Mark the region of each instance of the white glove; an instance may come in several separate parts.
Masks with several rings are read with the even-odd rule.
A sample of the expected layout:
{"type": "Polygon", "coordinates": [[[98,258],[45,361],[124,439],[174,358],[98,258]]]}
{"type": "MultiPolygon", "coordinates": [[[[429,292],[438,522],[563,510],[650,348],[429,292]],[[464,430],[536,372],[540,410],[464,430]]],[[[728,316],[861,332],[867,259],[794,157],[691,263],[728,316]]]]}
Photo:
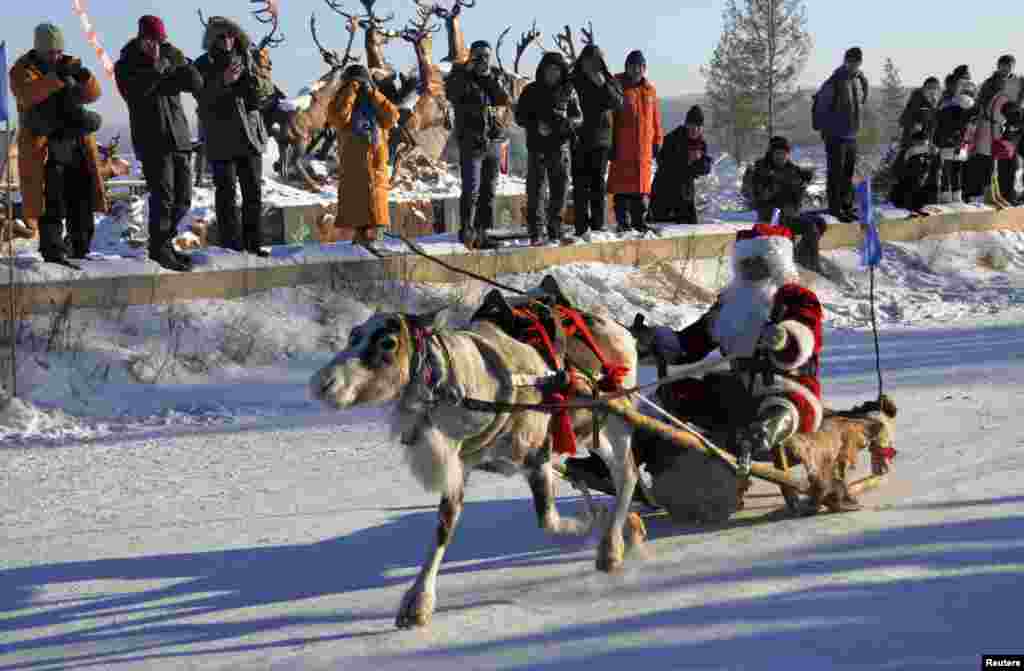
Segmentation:
{"type": "Polygon", "coordinates": [[[670,327],[662,326],[658,326],[653,329],[654,343],[661,354],[669,362],[679,359],[683,353],[680,341],[677,332],[670,327]]]}
{"type": "Polygon", "coordinates": [[[788,335],[785,329],[781,326],[777,324],[768,324],[763,329],[757,344],[757,348],[761,350],[772,351],[781,351],[786,347],[788,340],[788,335]]]}

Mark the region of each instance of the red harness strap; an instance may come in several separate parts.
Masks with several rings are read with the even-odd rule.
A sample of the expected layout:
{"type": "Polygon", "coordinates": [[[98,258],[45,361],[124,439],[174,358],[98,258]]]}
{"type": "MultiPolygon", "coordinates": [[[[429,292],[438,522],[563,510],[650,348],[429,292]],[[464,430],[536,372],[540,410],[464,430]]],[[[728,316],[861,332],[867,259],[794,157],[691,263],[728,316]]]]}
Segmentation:
{"type": "Polygon", "coordinates": [[[610,364],[597,344],[581,313],[576,310],[559,305],[556,309],[567,337],[578,336],[588,347],[600,362],[602,367],[602,379],[599,384],[599,389],[603,391],[615,391],[621,389],[624,380],[629,371],[627,367],[616,364],[610,364]]]}

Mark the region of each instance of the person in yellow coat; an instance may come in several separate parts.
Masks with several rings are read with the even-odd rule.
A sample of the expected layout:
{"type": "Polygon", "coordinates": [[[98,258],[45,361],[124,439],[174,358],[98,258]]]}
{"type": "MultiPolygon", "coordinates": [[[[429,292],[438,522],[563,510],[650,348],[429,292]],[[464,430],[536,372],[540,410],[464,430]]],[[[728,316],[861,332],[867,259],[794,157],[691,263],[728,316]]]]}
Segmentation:
{"type": "Polygon", "coordinates": [[[338,132],[338,192],[339,200],[336,227],[353,229],[353,243],[367,245],[376,239],[376,228],[389,226],[388,194],[390,186],[389,151],[389,134],[399,121],[399,110],[374,85],[367,69],[359,64],[349,66],[344,73],[345,82],[332,101],[328,114],[328,123],[338,132]]]}

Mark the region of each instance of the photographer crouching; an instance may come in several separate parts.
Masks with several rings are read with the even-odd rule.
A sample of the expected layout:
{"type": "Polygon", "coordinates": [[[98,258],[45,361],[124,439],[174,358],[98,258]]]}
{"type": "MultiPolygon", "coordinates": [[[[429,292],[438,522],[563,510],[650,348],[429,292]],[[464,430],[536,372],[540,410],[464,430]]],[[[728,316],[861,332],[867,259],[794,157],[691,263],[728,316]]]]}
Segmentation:
{"type": "Polygon", "coordinates": [[[460,240],[469,248],[486,248],[494,245],[487,239],[487,232],[494,224],[494,202],[500,166],[500,148],[507,138],[507,131],[500,123],[496,108],[511,105],[511,99],[503,85],[501,71],[491,65],[492,49],[487,41],[476,41],[471,46],[469,62],[455,65],[445,84],[447,98],[455,110],[455,136],[458,142],[461,169],[462,189],[460,201],[460,240]]]}
{"type": "Polygon", "coordinates": [[[215,207],[221,247],[246,252],[264,257],[270,254],[262,248],[261,214],[262,210],[261,182],[262,176],[262,157],[267,141],[267,134],[261,112],[262,104],[273,92],[273,85],[253,66],[251,54],[251,39],[239,25],[224,17],[210,17],[202,43],[207,51],[194,62],[205,83],[199,95],[199,113],[206,140],[206,155],[211,165],[215,187],[215,207]],[[240,184],[242,195],[242,217],[240,223],[235,206],[235,182],[240,184]]]}

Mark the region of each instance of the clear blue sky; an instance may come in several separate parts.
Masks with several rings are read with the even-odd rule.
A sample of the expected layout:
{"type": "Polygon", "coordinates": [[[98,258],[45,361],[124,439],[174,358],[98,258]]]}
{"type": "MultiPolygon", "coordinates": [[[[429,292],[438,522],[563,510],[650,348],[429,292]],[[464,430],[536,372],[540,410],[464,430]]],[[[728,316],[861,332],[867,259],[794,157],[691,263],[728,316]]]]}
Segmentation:
{"type": "MultiPolygon", "coordinates": [[[[960,63],[968,63],[976,80],[988,75],[1000,53],[1013,52],[1024,21],[1024,3],[1007,0],[989,0],[976,8],[947,0],[863,0],[853,3],[837,0],[807,0],[809,27],[816,42],[803,79],[808,86],[818,83],[840,62],[843,51],[854,43],[865,49],[865,70],[872,82],[878,82],[885,57],[893,58],[908,85],[918,85],[928,74],[943,75],[960,63]]],[[[618,69],[629,49],[642,48],[647,54],[650,77],[663,97],[703,90],[699,67],[706,62],[720,34],[722,0],[642,0],[602,2],[591,0],[477,0],[477,7],[466,11],[464,22],[468,39],[495,38],[508,24],[514,28],[504,51],[507,66],[512,60],[512,40],[529,27],[534,17],[547,37],[570,22],[575,30],[588,19],[593,20],[597,41],[607,53],[613,69],[618,69]]],[[[171,40],[193,57],[199,56],[201,30],[195,11],[201,5],[205,13],[238,17],[247,28],[256,33],[264,28],[247,14],[251,8],[248,0],[85,0],[103,45],[115,60],[122,45],[135,34],[137,16],[151,12],[165,19],[171,40]]],[[[310,13],[316,11],[322,40],[341,50],[345,37],[342,21],[319,0],[279,0],[286,44],[274,51],[275,79],[290,94],[325,71],[307,30],[310,13]]],[[[86,64],[99,70],[97,60],[84,38],[70,0],[3,0],[1,40],[7,40],[10,61],[31,48],[33,26],[46,19],[64,27],[68,52],[82,56],[86,64]]],[[[112,86],[107,88],[98,110],[113,121],[125,118],[127,113],[112,86]]],[[[413,0],[377,0],[381,12],[394,11],[401,22],[413,16],[413,0]]],[[[411,46],[397,41],[388,47],[389,58],[399,66],[413,62],[411,46]]],[[[532,50],[524,60],[525,70],[532,72],[540,52],[532,50]]],[[[446,52],[442,33],[435,38],[435,53],[438,59],[446,52]]],[[[356,0],[345,0],[346,7],[362,9],[356,0]]],[[[1017,54],[1024,70],[1024,51],[1017,54]]]]}

